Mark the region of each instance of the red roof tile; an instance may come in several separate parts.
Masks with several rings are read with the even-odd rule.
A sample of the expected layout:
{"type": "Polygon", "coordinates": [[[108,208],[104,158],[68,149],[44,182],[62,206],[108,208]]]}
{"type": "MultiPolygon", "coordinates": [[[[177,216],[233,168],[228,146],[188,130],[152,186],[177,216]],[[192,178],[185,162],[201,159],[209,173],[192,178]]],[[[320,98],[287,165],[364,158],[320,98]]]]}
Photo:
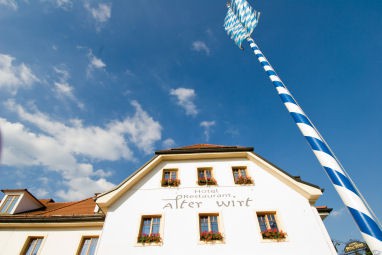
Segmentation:
{"type": "Polygon", "coordinates": [[[253,151],[253,147],[233,146],[222,145],[208,144],[196,144],[192,145],[186,146],[164,150],[157,151],[154,153],[159,154],[168,154],[187,153],[194,153],[215,152],[224,152],[245,151],[253,151]]]}
{"type": "Polygon", "coordinates": [[[175,149],[195,149],[212,148],[227,148],[227,147],[231,148],[238,147],[236,146],[228,146],[224,145],[208,144],[195,144],[193,145],[185,146],[177,148],[172,148],[175,149]]]}
{"type": "Polygon", "coordinates": [[[55,202],[51,199],[44,199],[38,200],[46,207],[40,209],[28,212],[21,213],[14,215],[30,216],[38,215],[41,216],[77,216],[90,215],[94,215],[94,211],[96,204],[93,198],[88,198],[83,200],[74,202],[55,202]]]}

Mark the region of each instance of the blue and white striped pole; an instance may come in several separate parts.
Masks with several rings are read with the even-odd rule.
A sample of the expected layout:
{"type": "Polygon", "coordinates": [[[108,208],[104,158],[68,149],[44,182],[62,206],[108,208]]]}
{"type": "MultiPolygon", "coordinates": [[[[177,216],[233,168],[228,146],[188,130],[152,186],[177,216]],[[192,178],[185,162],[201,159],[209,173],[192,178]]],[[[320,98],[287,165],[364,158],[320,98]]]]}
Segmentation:
{"type": "Polygon", "coordinates": [[[335,156],[326,142],[293,97],[263,54],[250,35],[258,22],[259,14],[251,8],[245,0],[233,0],[231,5],[228,5],[228,10],[224,25],[228,34],[241,49],[241,42],[245,39],[249,42],[250,46],[272,82],[285,106],[293,118],[296,124],[308,142],[317,158],[327,174],[339,195],[351,214],[361,232],[362,236],[373,253],[375,255],[382,253],[382,231],[377,218],[369,207],[351,179],[335,156]]]}

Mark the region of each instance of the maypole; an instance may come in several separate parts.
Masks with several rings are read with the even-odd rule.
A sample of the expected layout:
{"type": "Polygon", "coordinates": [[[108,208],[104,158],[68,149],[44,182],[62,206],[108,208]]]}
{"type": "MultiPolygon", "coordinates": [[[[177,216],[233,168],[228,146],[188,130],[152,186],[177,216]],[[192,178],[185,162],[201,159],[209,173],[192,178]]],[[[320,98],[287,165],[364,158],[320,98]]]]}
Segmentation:
{"type": "Polygon", "coordinates": [[[372,211],[359,191],[326,142],[293,97],[254,41],[250,36],[257,24],[259,19],[260,13],[253,10],[246,0],[232,0],[232,2],[227,4],[228,10],[227,14],[225,18],[224,27],[228,34],[240,48],[243,41],[247,40],[254,53],[271,80],[282,101],[294,120],[297,126],[310,145],[313,152],[322,166],[342,200],[348,209],[370,249],[374,255],[382,253],[382,231],[377,218],[372,211]]]}

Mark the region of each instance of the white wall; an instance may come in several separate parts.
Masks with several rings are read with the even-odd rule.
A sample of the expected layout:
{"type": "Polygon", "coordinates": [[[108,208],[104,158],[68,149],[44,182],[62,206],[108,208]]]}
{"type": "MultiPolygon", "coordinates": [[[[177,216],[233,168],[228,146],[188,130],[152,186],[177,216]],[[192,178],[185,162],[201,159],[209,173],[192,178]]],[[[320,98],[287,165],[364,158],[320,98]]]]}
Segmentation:
{"type": "Polygon", "coordinates": [[[280,181],[251,161],[244,159],[227,160],[197,160],[162,162],[138,183],[135,188],[129,191],[123,196],[109,209],[100,241],[97,254],[107,255],[112,254],[131,254],[137,255],[144,254],[201,254],[205,252],[209,254],[289,254],[293,255],[306,254],[316,255],[336,254],[323,224],[317,221],[318,213],[305,198],[290,187],[280,181]],[[161,245],[144,245],[136,244],[142,215],[151,215],[162,214],[161,224],[163,241],[161,245]],[[224,243],[207,244],[199,241],[199,213],[220,213],[220,229],[224,236],[224,243]],[[289,235],[286,240],[281,242],[262,240],[256,215],[257,211],[276,211],[279,227],[289,235]],[[178,168],[178,175],[181,180],[181,185],[177,188],[161,188],[162,170],[165,168],[178,168]],[[254,179],[255,185],[245,186],[235,185],[232,176],[232,166],[247,166],[248,174],[254,179]],[[198,167],[212,167],[218,185],[206,187],[196,185],[198,167]],[[189,198],[197,194],[215,194],[215,198],[189,198]],[[185,202],[180,209],[181,200],[200,202],[199,209],[196,203],[190,204],[195,208],[191,208],[185,202]],[[230,202],[230,207],[219,207],[215,200],[230,202]],[[180,198],[176,209],[175,200],[164,199],[174,199],[178,196],[180,198]],[[166,206],[169,202],[173,203],[173,208],[166,206]],[[233,200],[236,206],[231,206],[233,200]]]}
{"type": "Polygon", "coordinates": [[[82,236],[87,236],[100,235],[101,229],[99,228],[83,228],[79,229],[73,228],[37,228],[13,229],[15,228],[5,229],[1,228],[0,231],[0,254],[5,255],[16,255],[20,253],[29,236],[43,236],[44,239],[40,248],[38,255],[67,254],[74,255],[76,253],[81,241],[82,236]]]}

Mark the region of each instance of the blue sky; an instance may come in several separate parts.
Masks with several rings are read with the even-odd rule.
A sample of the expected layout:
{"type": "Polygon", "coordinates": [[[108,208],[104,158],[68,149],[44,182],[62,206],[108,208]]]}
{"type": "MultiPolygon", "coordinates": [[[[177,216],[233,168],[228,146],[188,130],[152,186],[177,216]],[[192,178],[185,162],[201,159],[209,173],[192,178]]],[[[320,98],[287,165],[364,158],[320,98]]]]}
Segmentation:
{"type": "MultiPolygon", "coordinates": [[[[247,46],[244,51],[239,50],[226,35],[222,26],[226,10],[225,1],[181,1],[177,0],[157,1],[23,0],[0,0],[0,126],[3,140],[0,188],[27,188],[39,197],[52,197],[59,201],[79,199],[113,187],[152,157],[155,150],[201,143],[253,146],[256,152],[292,174],[325,188],[324,196],[317,202],[335,208],[326,223],[332,238],[343,241],[360,236],[353,222],[310,149],[278,97],[268,78],[247,46]]],[[[324,0],[318,1],[282,0],[262,1],[251,2],[262,14],[253,37],[273,66],[340,159],[377,215],[382,216],[382,207],[379,188],[381,175],[379,162],[382,144],[381,89],[379,75],[382,62],[382,1],[349,1],[324,0]]]]}

